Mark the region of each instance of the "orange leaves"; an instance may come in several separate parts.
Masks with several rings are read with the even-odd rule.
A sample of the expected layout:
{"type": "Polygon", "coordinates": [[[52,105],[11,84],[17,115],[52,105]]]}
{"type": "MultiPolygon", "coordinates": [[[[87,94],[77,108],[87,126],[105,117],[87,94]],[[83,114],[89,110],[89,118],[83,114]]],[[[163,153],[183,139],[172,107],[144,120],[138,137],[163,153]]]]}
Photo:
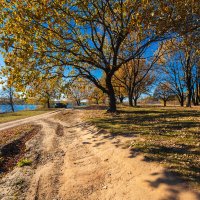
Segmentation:
{"type": "MultiPolygon", "coordinates": [[[[163,39],[166,33],[175,32],[179,32],[183,33],[186,26],[183,22],[188,15],[186,7],[193,2],[192,6],[193,12],[197,13],[196,4],[191,0],[186,1],[187,5],[181,2],[181,0],[175,1],[171,0],[163,1],[143,0],[139,1],[133,0],[111,0],[107,1],[101,0],[97,1],[75,0],[57,0],[53,1],[47,0],[38,0],[32,1],[28,0],[24,0],[22,4],[19,0],[13,0],[11,1],[3,1],[0,5],[0,11],[2,11],[2,16],[0,20],[3,25],[1,30],[2,34],[0,38],[4,43],[3,49],[11,52],[5,56],[6,62],[12,69],[17,69],[11,71],[12,74],[16,73],[19,80],[23,76],[24,81],[27,82],[31,79],[35,79],[39,82],[53,71],[57,71],[58,66],[64,67],[58,71],[62,72],[69,66],[76,67],[88,75],[87,70],[90,72],[95,69],[109,72],[114,69],[119,69],[115,65],[121,66],[124,60],[130,60],[130,55],[135,53],[137,44],[145,46],[146,40],[150,41],[160,37],[163,39]],[[182,24],[184,28],[180,28],[178,23],[182,24]],[[36,73],[36,71],[42,74],[41,76],[36,73]],[[16,72],[19,71],[21,75],[16,72]]],[[[194,40],[192,36],[189,40],[194,40]]]]}

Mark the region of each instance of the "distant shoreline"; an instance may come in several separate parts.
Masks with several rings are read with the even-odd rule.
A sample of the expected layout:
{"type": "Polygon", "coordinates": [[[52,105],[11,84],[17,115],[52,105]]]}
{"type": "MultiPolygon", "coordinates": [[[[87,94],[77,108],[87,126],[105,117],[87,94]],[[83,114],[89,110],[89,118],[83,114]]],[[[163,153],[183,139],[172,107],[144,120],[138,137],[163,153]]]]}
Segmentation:
{"type": "MultiPolygon", "coordinates": [[[[38,107],[38,105],[30,104],[15,104],[14,106],[15,112],[26,110],[36,110],[38,107]]],[[[1,114],[5,113],[12,112],[10,105],[6,104],[0,104],[0,112],[1,114]]]]}

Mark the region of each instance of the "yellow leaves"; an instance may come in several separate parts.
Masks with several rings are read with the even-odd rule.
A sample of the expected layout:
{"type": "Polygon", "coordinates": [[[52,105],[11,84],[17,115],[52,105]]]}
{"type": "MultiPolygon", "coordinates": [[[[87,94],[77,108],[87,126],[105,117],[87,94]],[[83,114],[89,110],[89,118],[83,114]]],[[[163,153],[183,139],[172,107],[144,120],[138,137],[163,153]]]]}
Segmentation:
{"type": "MultiPolygon", "coordinates": [[[[7,19],[0,18],[4,25],[1,34],[10,39],[0,38],[4,43],[3,47],[7,52],[12,45],[15,48],[8,57],[6,55],[6,63],[13,68],[18,69],[12,72],[13,74],[19,72],[24,74],[28,73],[31,77],[36,77],[39,82],[44,78],[35,73],[35,68],[43,69],[43,73],[49,74],[49,70],[45,70],[46,65],[53,67],[69,61],[73,63],[88,68],[92,66],[86,65],[82,60],[92,63],[96,62],[101,64],[105,62],[104,58],[113,59],[113,46],[118,46],[115,44],[111,44],[111,40],[115,43],[115,39],[125,36],[123,43],[120,48],[120,58],[126,59],[127,55],[123,49],[128,48],[127,51],[135,51],[134,47],[129,44],[139,43],[146,38],[151,40],[152,32],[160,34],[168,30],[166,25],[172,26],[168,13],[170,13],[172,6],[175,10],[175,17],[180,16],[180,20],[186,16],[182,9],[178,5],[186,6],[180,0],[176,1],[169,0],[167,5],[165,1],[140,0],[139,4],[137,0],[109,1],[110,6],[103,1],[83,1],[79,0],[75,1],[55,0],[56,1],[42,0],[38,0],[32,1],[28,0],[24,0],[23,4],[16,0],[4,1],[3,7],[8,9],[0,8],[4,10],[2,16],[7,19]],[[91,41],[92,37],[89,30],[91,30],[90,23],[95,27],[97,32],[94,39],[99,47],[102,39],[103,39],[102,50],[99,51],[91,41]],[[104,39],[102,36],[104,29],[107,29],[104,39]],[[101,8],[101,2],[103,7],[101,8]],[[103,51],[103,53],[98,52],[103,51]]],[[[193,1],[187,0],[187,6],[193,1]]],[[[110,64],[105,66],[113,67],[110,64]]],[[[51,81],[50,86],[54,85],[51,81]]],[[[17,77],[21,77],[18,73],[17,77]]],[[[23,75],[27,78],[27,75],[23,75]]]]}
{"type": "Polygon", "coordinates": [[[151,14],[152,18],[154,16],[154,12],[152,12],[151,14]]]}

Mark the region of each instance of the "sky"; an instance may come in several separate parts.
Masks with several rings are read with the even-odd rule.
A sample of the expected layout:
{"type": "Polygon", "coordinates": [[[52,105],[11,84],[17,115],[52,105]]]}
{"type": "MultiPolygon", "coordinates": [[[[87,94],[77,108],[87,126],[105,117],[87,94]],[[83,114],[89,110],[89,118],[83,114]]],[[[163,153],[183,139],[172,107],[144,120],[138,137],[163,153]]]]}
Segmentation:
{"type": "Polygon", "coordinates": [[[1,54],[0,55],[0,66],[4,66],[5,65],[4,60],[1,54]]]}
{"type": "MultiPolygon", "coordinates": [[[[1,54],[0,55],[0,67],[5,65],[4,60],[1,54]]],[[[0,91],[2,88],[2,84],[0,84],[0,91]]]]}

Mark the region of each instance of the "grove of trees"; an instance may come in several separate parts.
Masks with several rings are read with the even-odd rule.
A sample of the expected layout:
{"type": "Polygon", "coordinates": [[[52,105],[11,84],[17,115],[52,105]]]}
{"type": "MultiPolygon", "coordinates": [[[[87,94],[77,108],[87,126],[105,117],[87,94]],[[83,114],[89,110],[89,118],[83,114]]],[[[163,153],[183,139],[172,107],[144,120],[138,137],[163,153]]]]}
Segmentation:
{"type": "Polygon", "coordinates": [[[151,93],[157,84],[155,94],[158,89],[164,91],[168,90],[176,96],[183,107],[185,99],[188,107],[193,103],[198,106],[200,99],[200,77],[199,56],[200,16],[199,1],[189,0],[165,0],[161,1],[149,0],[89,0],[37,0],[33,1],[27,0],[22,1],[14,0],[10,1],[0,0],[0,48],[5,60],[6,65],[2,68],[2,72],[17,90],[44,98],[48,102],[50,98],[54,98],[64,93],[75,100],[79,106],[81,98],[94,98],[98,104],[101,98],[106,95],[109,103],[109,112],[115,112],[117,99],[121,102],[128,96],[130,106],[137,105],[137,101],[141,95],[151,93]]]}

